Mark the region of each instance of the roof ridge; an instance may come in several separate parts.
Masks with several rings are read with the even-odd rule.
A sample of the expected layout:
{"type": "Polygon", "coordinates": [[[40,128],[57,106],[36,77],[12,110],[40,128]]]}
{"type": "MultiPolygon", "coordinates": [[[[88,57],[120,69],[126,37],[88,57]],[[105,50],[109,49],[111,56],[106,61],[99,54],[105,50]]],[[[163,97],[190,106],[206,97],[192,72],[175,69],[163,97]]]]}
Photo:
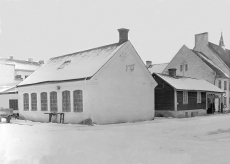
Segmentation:
{"type": "Polygon", "coordinates": [[[85,52],[94,50],[107,47],[111,46],[116,45],[118,46],[127,42],[128,41],[121,43],[115,43],[106,45],[93,48],[85,50],[72,53],[64,55],[62,55],[51,58],[49,59],[57,59],[61,57],[69,56],[78,54],[79,53],[84,53],[85,52]]]}
{"type": "MultiPolygon", "coordinates": [[[[193,78],[193,77],[187,77],[187,76],[178,76],[177,74],[176,77],[179,77],[179,78],[189,78],[189,79],[204,80],[204,79],[197,79],[197,78],[193,78]]],[[[167,74],[162,74],[162,73],[155,73],[155,74],[159,74],[165,76],[171,77],[170,75],[167,75],[167,74]]],[[[176,80],[177,78],[175,78],[176,80]]],[[[172,77],[172,78],[174,78],[172,77]]]]}
{"type": "Polygon", "coordinates": [[[160,63],[158,64],[151,64],[153,65],[157,65],[166,64],[170,64],[168,63],[160,63]]]}

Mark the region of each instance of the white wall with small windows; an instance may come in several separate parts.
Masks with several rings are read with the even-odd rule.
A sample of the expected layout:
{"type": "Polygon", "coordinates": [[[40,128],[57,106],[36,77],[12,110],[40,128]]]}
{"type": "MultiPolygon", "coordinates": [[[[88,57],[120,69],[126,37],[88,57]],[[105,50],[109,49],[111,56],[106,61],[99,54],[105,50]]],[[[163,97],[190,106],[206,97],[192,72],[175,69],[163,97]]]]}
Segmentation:
{"type": "MultiPolygon", "coordinates": [[[[55,112],[59,113],[61,112],[65,113],[65,122],[74,123],[78,123],[85,119],[89,118],[89,107],[90,103],[88,103],[88,89],[91,85],[89,81],[78,81],[76,82],[61,83],[55,84],[51,84],[32,86],[27,86],[25,92],[23,87],[18,88],[19,92],[19,98],[20,96],[19,103],[20,115],[30,120],[36,121],[47,122],[49,119],[47,115],[43,113],[55,112]]],[[[57,118],[58,121],[61,118],[57,118]]]]}
{"type": "MultiPolygon", "coordinates": [[[[154,118],[155,111],[154,104],[154,90],[157,84],[155,80],[154,80],[135,50],[130,43],[128,43],[124,46],[89,80],[55,83],[31,85],[18,87],[19,97],[19,105],[20,115],[27,119],[35,121],[48,122],[49,119],[46,113],[51,112],[63,112],[64,114],[65,123],[79,123],[84,120],[90,118],[94,122],[98,124],[104,124],[137,121],[150,120],[154,118]],[[29,110],[25,110],[23,96],[25,94],[29,94],[29,110]],[[32,93],[36,93],[37,101],[35,101],[35,95],[32,93]],[[35,104],[37,104],[37,110],[32,110],[35,109],[35,104]]],[[[27,100],[26,98],[25,107],[27,107],[27,100]]],[[[58,121],[61,118],[57,118],[58,121]]]]}
{"type": "Polygon", "coordinates": [[[177,69],[176,74],[179,76],[191,77],[200,79],[204,79],[212,83],[214,83],[215,76],[215,72],[208,66],[191,50],[186,46],[184,44],[181,48],[163,71],[164,74],[168,74],[168,69],[171,68],[175,68],[177,69]]]}
{"type": "Polygon", "coordinates": [[[228,79],[218,78],[216,78],[215,83],[215,85],[224,90],[225,91],[225,95],[224,93],[223,96],[222,100],[221,100],[224,105],[226,105],[226,109],[225,107],[224,111],[229,110],[230,110],[230,95],[229,88],[230,90],[229,86],[230,84],[228,79]]]}

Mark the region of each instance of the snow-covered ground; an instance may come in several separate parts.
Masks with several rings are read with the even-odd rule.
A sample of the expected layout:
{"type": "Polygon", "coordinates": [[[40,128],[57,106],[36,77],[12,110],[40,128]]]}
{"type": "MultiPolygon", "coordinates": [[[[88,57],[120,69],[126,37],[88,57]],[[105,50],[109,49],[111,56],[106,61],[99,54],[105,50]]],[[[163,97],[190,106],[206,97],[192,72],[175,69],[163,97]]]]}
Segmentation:
{"type": "Polygon", "coordinates": [[[136,123],[132,123],[108,125],[101,125],[89,126],[66,124],[42,123],[18,120],[11,120],[12,124],[0,123],[0,164],[53,164],[57,163],[64,164],[111,164],[115,163],[120,164],[149,164],[185,164],[189,163],[194,164],[230,164],[230,113],[223,115],[216,115],[200,117],[177,119],[157,118],[153,121],[149,121],[136,123]]]}

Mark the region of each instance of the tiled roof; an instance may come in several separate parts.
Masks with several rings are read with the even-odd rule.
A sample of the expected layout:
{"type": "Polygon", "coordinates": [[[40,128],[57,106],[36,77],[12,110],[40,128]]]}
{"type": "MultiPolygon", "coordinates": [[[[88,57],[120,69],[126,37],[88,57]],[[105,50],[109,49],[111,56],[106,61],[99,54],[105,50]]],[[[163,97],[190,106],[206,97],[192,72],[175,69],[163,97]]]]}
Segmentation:
{"type": "Polygon", "coordinates": [[[5,64],[11,64],[15,65],[15,69],[18,70],[16,69],[21,70],[29,70],[33,71],[37,69],[39,66],[40,68],[40,64],[37,62],[33,62],[22,60],[10,59],[4,58],[0,58],[0,63],[5,64]]]}
{"type": "Polygon", "coordinates": [[[209,41],[208,45],[211,50],[215,52],[214,53],[218,55],[225,64],[230,68],[230,50],[222,48],[221,46],[214,44],[210,42],[209,41]]]}
{"type": "Polygon", "coordinates": [[[229,78],[229,76],[222,71],[218,66],[213,63],[211,59],[210,59],[205,55],[201,52],[200,52],[193,50],[192,50],[201,60],[209,66],[212,70],[216,72],[217,76],[217,77],[222,78],[229,78]]]}
{"type": "Polygon", "coordinates": [[[27,78],[18,85],[19,86],[35,84],[47,82],[59,82],[61,81],[83,79],[92,77],[117,51],[125,44],[128,42],[121,43],[123,44],[117,43],[108,45],[75,53],[56,57],[52,58],[43,65],[37,70],[34,72],[27,78]]]}
{"type": "Polygon", "coordinates": [[[150,68],[147,69],[149,70],[151,74],[154,73],[162,73],[165,68],[167,67],[168,63],[164,63],[160,64],[152,64],[150,68]]]}
{"type": "Polygon", "coordinates": [[[178,90],[196,91],[206,91],[219,93],[223,93],[224,91],[216,86],[205,80],[192,78],[186,77],[177,76],[176,78],[170,77],[172,76],[157,73],[154,75],[156,75],[173,87],[178,90]]]}

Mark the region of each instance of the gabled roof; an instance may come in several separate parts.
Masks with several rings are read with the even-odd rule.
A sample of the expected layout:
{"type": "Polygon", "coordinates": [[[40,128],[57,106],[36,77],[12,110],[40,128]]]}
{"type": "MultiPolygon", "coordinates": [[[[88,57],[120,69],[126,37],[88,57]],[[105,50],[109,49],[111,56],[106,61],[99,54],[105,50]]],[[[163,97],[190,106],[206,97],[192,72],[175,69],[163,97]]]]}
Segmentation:
{"type": "Polygon", "coordinates": [[[209,41],[208,45],[211,50],[220,57],[223,62],[230,68],[230,50],[223,48],[221,46],[214,44],[210,42],[209,41]]]}
{"type": "Polygon", "coordinates": [[[168,63],[164,63],[160,64],[152,64],[150,68],[147,69],[149,70],[151,74],[154,73],[162,73],[165,68],[167,67],[168,63]]]}
{"type": "Polygon", "coordinates": [[[170,85],[177,90],[195,91],[204,91],[220,93],[224,93],[224,91],[216,86],[205,80],[192,78],[186,77],[176,76],[178,77],[174,78],[168,75],[156,73],[157,74],[153,74],[156,75],[166,82],[170,85]]]}
{"type": "Polygon", "coordinates": [[[100,69],[106,62],[110,60],[113,55],[125,44],[128,42],[121,43],[123,44],[117,43],[108,45],[87,50],[78,52],[71,54],[56,57],[52,58],[43,65],[37,70],[34,72],[27,78],[18,85],[19,86],[36,84],[50,82],[58,82],[72,80],[80,80],[89,78],[93,76],[96,72],[100,70],[100,69]]]}
{"type": "Polygon", "coordinates": [[[15,65],[15,69],[18,70],[29,70],[33,71],[37,69],[39,66],[40,68],[40,64],[37,62],[33,62],[22,60],[10,59],[4,58],[0,58],[0,63],[5,64],[10,64],[15,65]]]}
{"type": "Polygon", "coordinates": [[[222,71],[217,65],[213,63],[211,59],[210,59],[205,55],[201,52],[196,51],[194,50],[190,50],[192,51],[206,64],[214,71],[216,72],[217,76],[217,77],[222,78],[230,78],[227,74],[222,71]]]}

